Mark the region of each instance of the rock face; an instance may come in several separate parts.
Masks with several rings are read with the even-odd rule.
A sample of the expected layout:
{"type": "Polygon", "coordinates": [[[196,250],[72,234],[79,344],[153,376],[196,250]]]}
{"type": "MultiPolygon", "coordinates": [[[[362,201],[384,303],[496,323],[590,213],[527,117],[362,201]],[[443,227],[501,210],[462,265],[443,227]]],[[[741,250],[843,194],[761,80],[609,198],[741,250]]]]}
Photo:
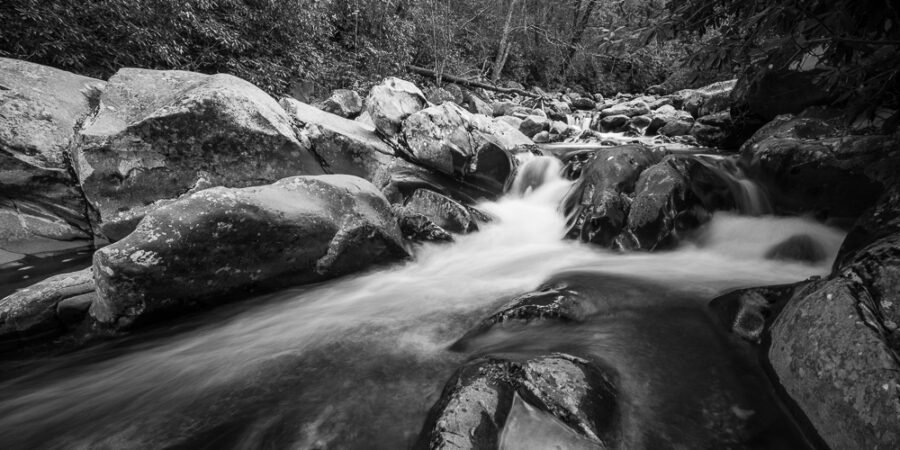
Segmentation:
{"type": "Polygon", "coordinates": [[[370,183],[352,176],[328,175],[324,176],[287,178],[270,185],[238,189],[214,188],[201,191],[153,211],[144,218],[136,230],[124,239],[95,253],[94,269],[99,297],[89,312],[98,322],[118,327],[125,327],[184,309],[222,302],[230,297],[250,291],[312,282],[352,272],[376,263],[395,260],[406,256],[399,230],[386,200],[370,183]]]}
{"type": "Polygon", "coordinates": [[[393,137],[400,134],[402,122],[409,116],[429,106],[425,96],[415,85],[407,81],[391,77],[386,79],[371,89],[366,101],[366,110],[374,123],[377,130],[386,136],[393,137]]]}
{"type": "Polygon", "coordinates": [[[297,135],[309,146],[310,150],[319,160],[323,169],[328,173],[353,175],[366,179],[379,187],[385,185],[390,177],[390,168],[396,159],[394,149],[379,138],[374,129],[358,122],[325,112],[293,99],[285,98],[280,103],[291,119],[297,129],[297,135]]]}
{"type": "Polygon", "coordinates": [[[54,276],[29,287],[18,291],[0,301],[0,349],[17,348],[20,343],[40,340],[55,337],[63,332],[67,326],[78,322],[86,316],[87,309],[85,305],[89,306],[95,298],[93,277],[91,267],[80,271],[54,276]]]}
{"type": "Polygon", "coordinates": [[[856,448],[891,449],[900,447],[900,430],[897,426],[897,419],[900,414],[900,399],[897,394],[900,387],[900,368],[895,355],[860,316],[858,303],[861,299],[853,283],[841,278],[835,278],[827,281],[815,283],[795,295],[778,317],[771,331],[772,344],[769,353],[771,365],[780,383],[797,404],[830,447],[844,449],[856,448]]]}
{"type": "Polygon", "coordinates": [[[742,158],[752,173],[770,188],[777,208],[785,212],[798,213],[814,212],[822,217],[856,217],[873,204],[885,187],[894,184],[900,171],[900,142],[896,136],[864,136],[818,137],[810,136],[817,130],[828,132],[830,126],[807,119],[800,119],[792,124],[790,118],[781,118],[779,123],[762,128],[742,149],[742,158]]]}
{"type": "Polygon", "coordinates": [[[768,356],[779,381],[831,448],[862,448],[885,449],[900,447],[900,429],[897,425],[900,414],[900,338],[897,327],[900,322],[900,259],[898,255],[900,222],[900,190],[895,186],[880,198],[876,205],[860,218],[843,244],[835,265],[835,272],[830,278],[812,283],[794,294],[773,324],[768,356]]]}
{"type": "Polygon", "coordinates": [[[111,78],[100,99],[99,111],[80,132],[74,155],[75,169],[86,197],[97,214],[95,232],[113,240],[120,239],[130,232],[142,215],[140,209],[160,199],[172,199],[196,189],[216,185],[239,187],[269,183],[288,176],[322,173],[322,169],[311,153],[294,136],[289,118],[274,100],[252,84],[229,75],[205,75],[189,72],[122,69],[111,78]]]}
{"type": "Polygon", "coordinates": [[[42,251],[67,245],[58,241],[84,240],[91,238],[91,227],[87,217],[87,207],[76,178],[71,174],[70,151],[78,127],[92,111],[105,85],[102,81],[39,65],[0,57],[0,248],[19,253],[31,253],[36,242],[42,251]]]}
{"type": "Polygon", "coordinates": [[[364,106],[363,99],[355,91],[344,89],[334,90],[331,96],[322,103],[322,110],[326,112],[350,119],[356,118],[362,113],[364,106]]]}
{"type": "Polygon", "coordinates": [[[559,353],[521,361],[489,358],[476,361],[458,370],[447,384],[440,399],[430,412],[415,449],[494,449],[499,447],[502,430],[514,423],[508,423],[517,397],[533,407],[547,412],[562,422],[589,445],[609,449],[621,438],[615,433],[619,414],[616,402],[615,378],[586,360],[569,355],[559,353]]]}

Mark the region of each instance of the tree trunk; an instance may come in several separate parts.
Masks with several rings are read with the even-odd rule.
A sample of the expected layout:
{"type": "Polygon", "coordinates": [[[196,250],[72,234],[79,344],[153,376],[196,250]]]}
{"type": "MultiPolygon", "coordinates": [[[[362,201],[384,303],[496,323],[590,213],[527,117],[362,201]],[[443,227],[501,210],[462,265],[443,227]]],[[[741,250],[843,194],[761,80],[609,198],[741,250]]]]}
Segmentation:
{"type": "Polygon", "coordinates": [[[590,18],[597,3],[597,0],[588,0],[588,1],[580,16],[580,20],[575,24],[575,28],[571,37],[565,57],[562,66],[563,69],[562,73],[565,78],[571,68],[571,65],[575,55],[590,21],[590,18]]]}
{"type": "Polygon", "coordinates": [[[511,45],[509,41],[512,27],[512,22],[515,6],[518,0],[511,0],[509,6],[508,12],[502,33],[497,54],[493,68],[492,82],[495,84],[499,82],[500,77],[508,56],[511,45]]]}

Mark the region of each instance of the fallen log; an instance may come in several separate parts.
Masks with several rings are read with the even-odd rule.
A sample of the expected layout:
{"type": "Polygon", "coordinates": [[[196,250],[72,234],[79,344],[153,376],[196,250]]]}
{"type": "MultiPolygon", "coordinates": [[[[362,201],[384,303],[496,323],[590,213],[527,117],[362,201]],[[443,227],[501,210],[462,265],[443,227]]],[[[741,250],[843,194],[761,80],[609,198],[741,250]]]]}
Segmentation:
{"type": "MultiPolygon", "coordinates": [[[[444,74],[441,78],[445,81],[455,84],[468,87],[484,89],[502,93],[512,93],[533,98],[540,98],[541,96],[537,94],[520,89],[512,88],[504,88],[481,82],[467,79],[451,75],[444,74]]],[[[412,65],[406,65],[407,69],[411,72],[426,76],[437,77],[437,73],[429,69],[412,65]]]]}

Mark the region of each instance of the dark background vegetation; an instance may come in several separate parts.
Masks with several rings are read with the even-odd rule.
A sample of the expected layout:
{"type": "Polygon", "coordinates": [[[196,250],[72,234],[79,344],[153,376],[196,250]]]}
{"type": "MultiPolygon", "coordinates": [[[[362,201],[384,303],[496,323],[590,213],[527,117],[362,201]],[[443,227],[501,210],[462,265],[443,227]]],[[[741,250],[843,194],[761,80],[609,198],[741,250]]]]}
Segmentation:
{"type": "Polygon", "coordinates": [[[765,71],[794,69],[802,61],[816,65],[815,83],[832,94],[829,101],[897,106],[900,89],[898,54],[900,19],[893,0],[267,0],[4,0],[0,6],[0,55],[28,60],[105,79],[123,66],[231,73],[246,79],[274,94],[285,94],[300,83],[317,86],[320,91],[342,87],[363,88],[387,75],[404,75],[408,63],[443,73],[498,82],[514,82],[551,88],[565,86],[590,92],[640,91],[660,83],[669,91],[737,76],[760,77],[765,71]]]}

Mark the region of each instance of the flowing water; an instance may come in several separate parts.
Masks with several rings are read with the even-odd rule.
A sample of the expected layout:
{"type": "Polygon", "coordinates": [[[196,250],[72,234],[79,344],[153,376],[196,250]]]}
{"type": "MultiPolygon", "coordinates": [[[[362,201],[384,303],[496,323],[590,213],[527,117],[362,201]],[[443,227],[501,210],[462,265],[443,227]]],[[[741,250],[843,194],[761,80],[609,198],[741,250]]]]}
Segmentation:
{"type": "MultiPolygon", "coordinates": [[[[704,311],[713,296],[731,288],[792,282],[827,273],[843,235],[838,231],[802,218],[749,217],[719,212],[691,241],[670,252],[621,254],[562,239],[566,222],[556,207],[571,184],[557,175],[558,164],[540,158],[530,163],[531,182],[520,181],[508,197],[479,206],[496,219],[452,244],[418,246],[412,261],[303,288],[291,289],[219,308],[119,340],[65,355],[4,363],[0,379],[0,440],[5,448],[405,448],[415,442],[426,414],[454,370],[475,355],[495,352],[536,354],[579,347],[619,369],[634,441],[653,447],[640,430],[654,428],[676,446],[691,443],[701,431],[693,420],[706,398],[727,398],[738,410],[765,411],[758,379],[747,381],[704,311]],[[628,305],[577,326],[537,325],[488,333],[460,352],[447,349],[470,328],[514,296],[536,288],[549,278],[569,276],[610,301],[628,305]],[[826,249],[830,259],[816,265],[767,260],[764,256],[768,248],[798,233],[809,234],[826,249]]],[[[559,429],[549,419],[530,413],[527,403],[510,427],[538,421],[547,429],[559,429]]],[[[504,440],[515,443],[516,437],[506,432],[504,440]]]]}

